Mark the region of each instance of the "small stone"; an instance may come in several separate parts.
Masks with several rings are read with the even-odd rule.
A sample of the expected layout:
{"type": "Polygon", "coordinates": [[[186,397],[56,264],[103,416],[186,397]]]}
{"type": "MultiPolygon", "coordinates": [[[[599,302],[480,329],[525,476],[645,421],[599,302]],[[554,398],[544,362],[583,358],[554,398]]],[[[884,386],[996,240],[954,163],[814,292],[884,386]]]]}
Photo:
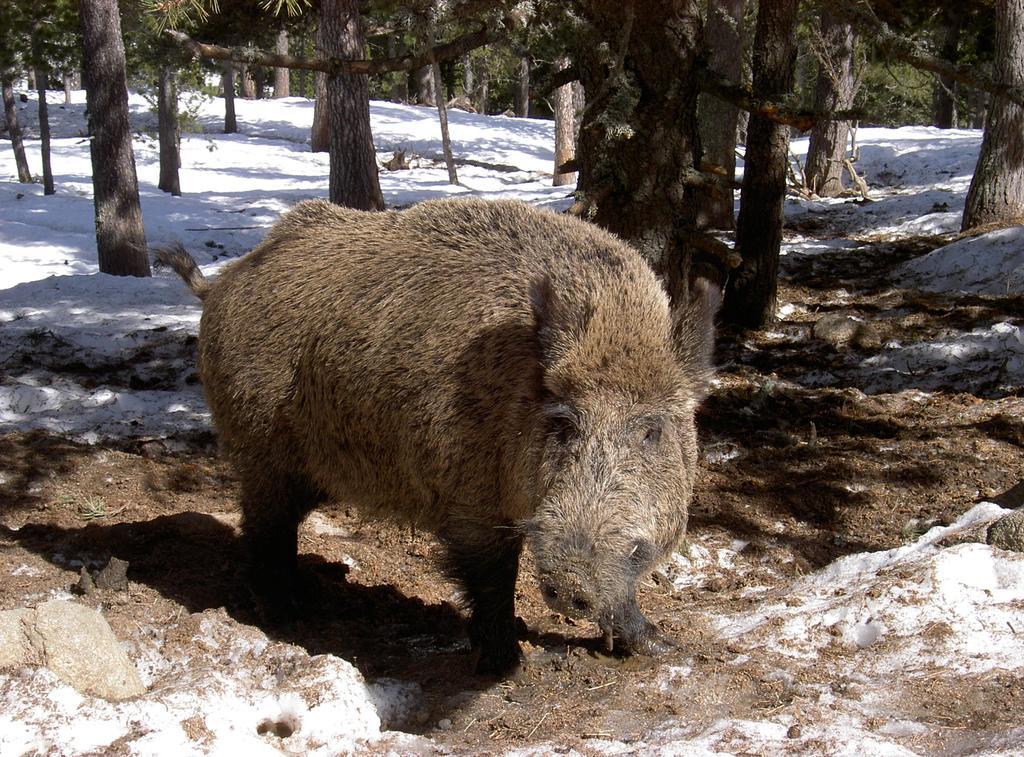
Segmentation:
{"type": "Polygon", "coordinates": [[[788,729],[786,734],[787,738],[792,739],[797,739],[801,737],[802,731],[799,725],[793,723],[788,729]]]}
{"type": "Polygon", "coordinates": [[[87,568],[83,565],[80,571],[80,575],[78,583],[72,587],[73,591],[85,596],[91,595],[96,589],[95,584],[87,568]]]}
{"type": "Polygon", "coordinates": [[[451,719],[445,718],[438,721],[437,726],[438,729],[444,731],[448,731],[452,729],[453,725],[451,719]]]}
{"type": "Polygon", "coordinates": [[[115,557],[111,557],[107,565],[99,571],[95,578],[95,584],[97,588],[102,589],[118,591],[126,590],[128,587],[128,581],[127,576],[128,562],[115,557]]]}
{"type": "Polygon", "coordinates": [[[851,344],[860,349],[875,349],[880,346],[881,340],[875,328],[870,324],[848,316],[837,314],[825,314],[814,325],[812,333],[815,338],[831,344],[835,349],[851,344]]]}
{"type": "Polygon", "coordinates": [[[1024,552],[1024,509],[1014,511],[1004,516],[989,527],[987,534],[987,543],[993,546],[1010,551],[1024,552]]]}

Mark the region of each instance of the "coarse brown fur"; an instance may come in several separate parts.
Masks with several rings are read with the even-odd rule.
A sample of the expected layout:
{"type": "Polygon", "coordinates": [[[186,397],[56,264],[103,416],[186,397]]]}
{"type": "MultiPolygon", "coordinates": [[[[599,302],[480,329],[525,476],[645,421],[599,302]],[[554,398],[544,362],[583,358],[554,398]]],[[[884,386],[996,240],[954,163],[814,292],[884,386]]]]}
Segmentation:
{"type": "Polygon", "coordinates": [[[710,376],[711,331],[718,291],[704,281],[695,287],[692,301],[673,321],[664,290],[640,256],[616,237],[580,220],[507,201],[444,200],[425,202],[402,212],[365,213],[310,200],[287,212],[258,247],[208,282],[183,250],[158,253],[204,300],[199,342],[200,375],[222,444],[240,475],[244,533],[250,544],[255,579],[274,601],[290,595],[298,523],[324,500],[354,504],[371,516],[403,519],[436,531],[449,549],[449,568],[463,583],[472,612],[470,630],[484,672],[505,673],[518,659],[512,598],[523,537],[533,550],[547,602],[563,612],[591,617],[627,651],[658,652],[664,641],[635,605],[635,583],[684,533],[697,453],[693,414],[710,376]]]}

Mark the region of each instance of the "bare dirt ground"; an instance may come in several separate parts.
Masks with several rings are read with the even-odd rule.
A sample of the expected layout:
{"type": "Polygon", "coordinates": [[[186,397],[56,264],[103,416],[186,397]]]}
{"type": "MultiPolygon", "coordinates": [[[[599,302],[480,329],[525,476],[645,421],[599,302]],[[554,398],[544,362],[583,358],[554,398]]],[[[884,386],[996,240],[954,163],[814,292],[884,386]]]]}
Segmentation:
{"type": "MultiPolygon", "coordinates": [[[[948,523],[980,500],[1005,496],[1009,507],[1024,470],[1024,403],[1017,388],[993,385],[974,394],[908,391],[865,396],[848,368],[873,347],[835,346],[811,336],[812,324],[825,312],[860,316],[876,324],[881,340],[896,338],[908,342],[1024,316],[1021,298],[931,295],[893,289],[886,283],[891,267],[930,248],[927,239],[830,253],[787,264],[779,300],[801,306],[765,333],[720,335],[720,383],[698,417],[705,453],[691,516],[691,542],[710,548],[746,541],[733,570],[713,570],[700,582],[679,589],[661,572],[643,584],[640,604],[681,647],[661,660],[608,658],[598,652],[597,627],[575,623],[546,610],[526,564],[517,593],[527,665],[518,679],[498,684],[474,680],[456,589],[436,570],[438,547],[429,534],[363,521],[343,504],[311,516],[301,535],[303,573],[320,598],[306,617],[286,628],[264,628],[271,637],[351,661],[369,681],[386,677],[420,684],[424,700],[387,728],[426,735],[449,751],[482,752],[545,742],[586,752],[593,740],[611,736],[626,742],[670,720],[707,725],[723,717],[755,720],[777,711],[792,714],[794,748],[808,754],[827,750],[801,737],[799,724],[813,725],[817,704],[800,698],[800,681],[831,684],[837,697],[857,698],[855,663],[843,675],[843,649],[799,669],[795,686],[772,675],[780,663],[772,650],[746,650],[745,661],[713,635],[707,616],[748,608],[747,585],[777,585],[849,553],[898,547],[934,524],[948,523]],[[805,388],[798,379],[819,370],[841,377],[833,388],[805,388]]],[[[129,590],[102,595],[104,613],[119,638],[158,628],[167,646],[194,644],[199,614],[220,607],[237,623],[259,625],[239,569],[235,480],[216,454],[213,436],[90,446],[35,432],[0,436],[0,576],[0,609],[24,606],[77,583],[81,565],[102,565],[112,555],[128,561],[129,590]]],[[[945,680],[894,682],[890,713],[931,725],[926,736],[907,736],[907,747],[927,752],[957,748],[966,733],[981,733],[1024,723],[1024,678],[1005,673],[945,680]]]]}

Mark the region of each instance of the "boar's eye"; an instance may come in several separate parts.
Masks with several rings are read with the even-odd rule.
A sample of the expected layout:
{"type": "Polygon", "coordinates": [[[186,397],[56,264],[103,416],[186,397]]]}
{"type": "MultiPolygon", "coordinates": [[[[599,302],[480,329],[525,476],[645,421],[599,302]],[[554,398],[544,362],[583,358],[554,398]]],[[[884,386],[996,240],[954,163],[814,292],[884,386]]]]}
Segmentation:
{"type": "Polygon", "coordinates": [[[548,433],[560,446],[568,445],[576,436],[578,424],[578,414],[572,406],[562,403],[555,403],[545,406],[544,411],[546,417],[548,433]]]}
{"type": "Polygon", "coordinates": [[[653,561],[655,557],[655,552],[654,547],[648,540],[638,539],[633,542],[631,546],[631,551],[628,556],[629,564],[633,571],[638,574],[648,567],[653,561]]]}
{"type": "Polygon", "coordinates": [[[649,419],[642,428],[642,432],[641,440],[644,447],[652,448],[657,446],[661,440],[663,428],[661,421],[657,419],[649,419]]]}

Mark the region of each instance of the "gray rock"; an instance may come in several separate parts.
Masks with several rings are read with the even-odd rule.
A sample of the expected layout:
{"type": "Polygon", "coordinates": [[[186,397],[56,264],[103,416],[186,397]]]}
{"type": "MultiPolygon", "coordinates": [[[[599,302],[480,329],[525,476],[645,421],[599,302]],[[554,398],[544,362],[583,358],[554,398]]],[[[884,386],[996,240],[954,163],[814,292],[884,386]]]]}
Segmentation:
{"type": "Polygon", "coordinates": [[[838,314],[825,314],[815,322],[813,329],[813,336],[817,339],[827,342],[837,349],[849,344],[864,350],[876,349],[881,345],[881,340],[875,328],[870,324],[851,317],[838,314]]]}
{"type": "Polygon", "coordinates": [[[988,544],[1007,550],[1024,552],[1024,510],[1015,510],[989,526],[987,534],[987,540],[988,544]]]}
{"type": "Polygon", "coordinates": [[[116,701],[143,694],[145,688],[136,670],[106,621],[99,612],[73,602],[53,600],[34,609],[19,609],[0,612],[0,668],[15,668],[30,665],[44,665],[64,681],[82,693],[116,701]]]}

